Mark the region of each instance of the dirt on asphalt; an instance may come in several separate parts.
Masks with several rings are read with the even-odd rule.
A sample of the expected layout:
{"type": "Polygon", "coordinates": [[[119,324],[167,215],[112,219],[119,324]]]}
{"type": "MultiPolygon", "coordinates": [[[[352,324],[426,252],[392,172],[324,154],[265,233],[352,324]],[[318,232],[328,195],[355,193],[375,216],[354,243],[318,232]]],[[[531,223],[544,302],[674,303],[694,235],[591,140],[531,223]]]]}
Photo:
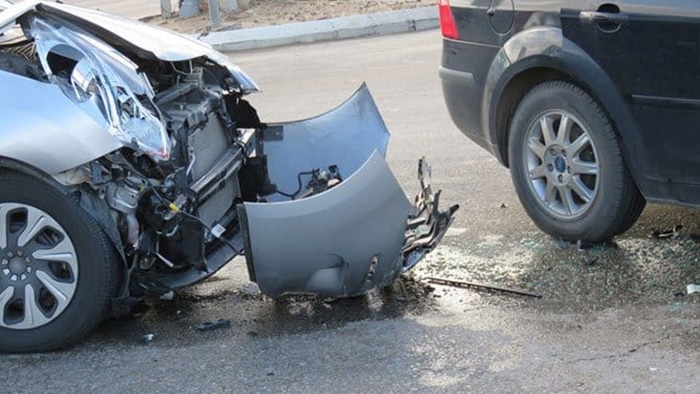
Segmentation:
{"type": "MultiPolygon", "coordinates": [[[[430,6],[436,5],[434,1],[430,0],[251,0],[249,6],[236,12],[221,12],[222,26],[216,31],[275,25],[298,22],[328,19],[352,15],[366,14],[430,6]]],[[[203,34],[212,30],[208,11],[204,8],[202,13],[198,16],[186,19],[181,18],[176,14],[171,17],[165,18],[161,16],[146,18],[145,21],[165,28],[183,33],[198,34],[203,34]]],[[[206,5],[206,1],[199,2],[206,5]]]]}

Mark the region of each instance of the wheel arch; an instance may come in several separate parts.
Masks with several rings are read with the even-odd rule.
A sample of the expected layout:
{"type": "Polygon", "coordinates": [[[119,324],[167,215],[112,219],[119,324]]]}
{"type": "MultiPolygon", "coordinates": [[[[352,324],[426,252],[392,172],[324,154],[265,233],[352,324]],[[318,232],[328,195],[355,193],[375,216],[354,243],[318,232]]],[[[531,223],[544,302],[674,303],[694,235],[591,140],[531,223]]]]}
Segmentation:
{"type": "Polygon", "coordinates": [[[54,178],[37,168],[27,163],[11,158],[0,156],[0,172],[14,172],[37,179],[51,186],[61,193],[67,196],[73,194],[78,198],[80,205],[91,218],[96,221],[100,228],[104,231],[123,263],[125,269],[127,268],[123,245],[116,224],[111,217],[106,203],[95,195],[76,188],[69,188],[58,183],[54,178]]]}
{"type": "Polygon", "coordinates": [[[6,172],[8,171],[20,173],[31,177],[36,178],[48,183],[55,183],[51,177],[51,176],[42,171],[36,167],[22,161],[12,158],[0,155],[0,172],[6,172]]]}
{"type": "Polygon", "coordinates": [[[491,140],[497,143],[497,159],[508,168],[508,139],[509,127],[517,106],[530,90],[541,83],[556,80],[563,80],[577,85],[593,97],[608,115],[613,125],[623,151],[624,158],[636,184],[640,185],[641,174],[637,172],[636,161],[647,158],[646,148],[639,142],[637,126],[624,98],[617,89],[613,88],[615,84],[594,60],[574,43],[563,37],[560,29],[553,27],[543,27],[524,31],[516,35],[507,42],[499,54],[507,59],[509,65],[505,67],[491,67],[487,81],[487,92],[491,93],[484,102],[491,140]]]}

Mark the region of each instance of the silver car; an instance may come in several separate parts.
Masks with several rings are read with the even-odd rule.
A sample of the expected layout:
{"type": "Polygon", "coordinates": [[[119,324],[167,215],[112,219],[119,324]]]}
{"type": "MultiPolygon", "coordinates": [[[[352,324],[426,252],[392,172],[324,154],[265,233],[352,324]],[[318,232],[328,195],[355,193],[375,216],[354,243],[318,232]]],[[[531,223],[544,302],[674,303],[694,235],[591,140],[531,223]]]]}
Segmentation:
{"type": "Polygon", "coordinates": [[[305,121],[276,124],[264,124],[244,97],[259,90],[255,83],[225,56],[192,39],[131,20],[61,4],[33,1],[14,4],[0,0],[0,289],[0,350],[16,352],[53,350],[77,342],[106,317],[123,315],[147,295],[163,295],[207,278],[238,255],[245,256],[250,277],[268,296],[277,297],[287,293],[312,293],[335,297],[358,295],[389,284],[433,249],[449,226],[457,206],[438,210],[439,193],[431,192],[428,165],[421,159],[417,170],[422,190],[412,206],[384,161],[389,134],[367,88],[363,85],[348,101],[328,113],[305,121]]]}

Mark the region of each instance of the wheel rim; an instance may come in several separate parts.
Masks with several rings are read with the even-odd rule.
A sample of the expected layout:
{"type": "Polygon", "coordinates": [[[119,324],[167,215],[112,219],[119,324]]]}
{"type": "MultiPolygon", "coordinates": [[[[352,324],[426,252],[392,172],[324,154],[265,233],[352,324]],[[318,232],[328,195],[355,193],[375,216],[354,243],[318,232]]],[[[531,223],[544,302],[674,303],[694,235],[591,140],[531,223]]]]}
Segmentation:
{"type": "Polygon", "coordinates": [[[529,185],[539,204],[555,218],[565,220],[579,217],[589,210],[595,200],[599,187],[599,176],[600,168],[597,152],[588,129],[575,115],[563,110],[553,110],[542,113],[527,131],[526,142],[523,147],[526,175],[529,185]]]}
{"type": "Polygon", "coordinates": [[[78,267],[77,256],[73,242],[64,229],[47,213],[30,205],[15,203],[0,203],[0,327],[22,330],[32,329],[45,325],[59,316],[69,304],[75,295],[78,281],[78,267]]]}

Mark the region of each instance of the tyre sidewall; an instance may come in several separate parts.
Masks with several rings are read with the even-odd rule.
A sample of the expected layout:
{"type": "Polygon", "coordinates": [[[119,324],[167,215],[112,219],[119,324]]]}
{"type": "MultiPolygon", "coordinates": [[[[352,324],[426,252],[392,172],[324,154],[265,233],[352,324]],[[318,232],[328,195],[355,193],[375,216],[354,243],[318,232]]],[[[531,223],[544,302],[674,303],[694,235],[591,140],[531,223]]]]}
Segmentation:
{"type": "Polygon", "coordinates": [[[77,287],[72,300],[60,315],[45,325],[32,329],[22,330],[0,327],[0,349],[18,352],[52,350],[69,345],[82,338],[103,319],[110,298],[114,296],[115,290],[116,267],[113,249],[96,223],[80,206],[77,199],[61,192],[55,187],[41,180],[17,174],[0,176],[0,203],[11,202],[30,205],[45,212],[61,225],[70,238],[76,251],[79,270],[77,287]]]}

